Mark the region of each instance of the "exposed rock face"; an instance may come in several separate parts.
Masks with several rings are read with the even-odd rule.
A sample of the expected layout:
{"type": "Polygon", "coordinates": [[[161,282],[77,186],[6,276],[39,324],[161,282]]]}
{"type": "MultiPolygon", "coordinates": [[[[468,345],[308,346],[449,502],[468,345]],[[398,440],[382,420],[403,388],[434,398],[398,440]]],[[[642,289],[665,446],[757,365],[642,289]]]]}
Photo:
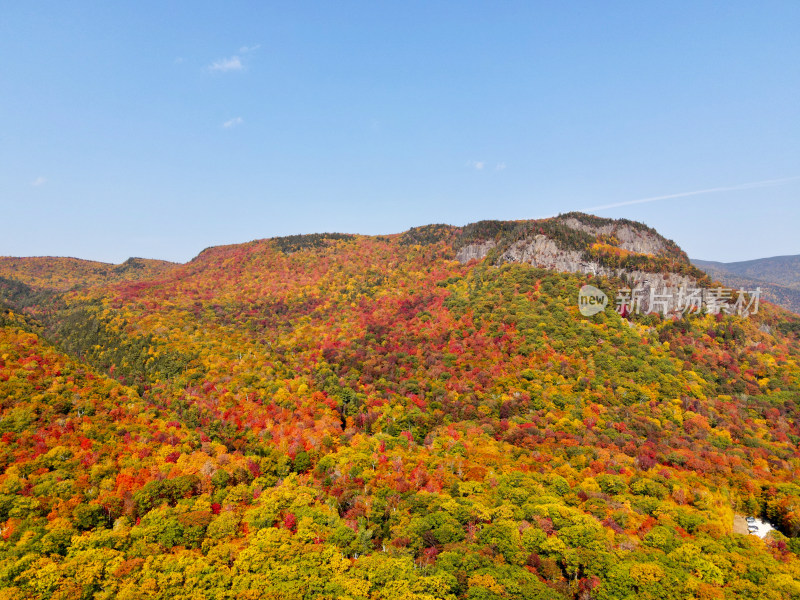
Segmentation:
{"type": "MultiPolygon", "coordinates": [[[[671,312],[692,304],[692,294],[699,289],[698,280],[692,276],[669,272],[653,272],[604,266],[589,253],[577,248],[586,241],[569,240],[570,246],[564,247],[555,239],[570,238],[556,231],[561,238],[554,238],[539,229],[539,234],[533,229],[528,231],[526,237],[512,242],[507,238],[498,242],[488,237],[482,241],[476,241],[459,249],[455,258],[464,264],[474,259],[481,260],[493,249],[500,250],[494,264],[511,263],[524,263],[540,268],[562,272],[620,278],[629,290],[618,290],[613,300],[627,305],[629,310],[641,312],[671,312]]],[[[643,255],[671,257],[676,249],[670,247],[670,243],[648,228],[625,222],[585,221],[570,215],[560,221],[567,227],[586,233],[589,237],[604,241],[629,252],[643,255]]]]}
{"type": "Polygon", "coordinates": [[[657,273],[620,269],[613,269],[602,266],[596,261],[586,260],[579,251],[571,250],[561,250],[556,243],[545,235],[540,234],[535,236],[530,240],[523,240],[513,243],[501,257],[502,261],[508,262],[527,263],[539,267],[558,271],[591,274],[603,276],[616,276],[632,283],[641,283],[647,281],[657,282],[659,286],[677,287],[684,286],[692,286],[696,284],[696,278],[674,273],[657,273]]]}
{"type": "Polygon", "coordinates": [[[679,309],[678,305],[680,298],[678,293],[681,288],[686,295],[699,288],[696,278],[684,275],[672,273],[656,273],[640,271],[627,271],[623,269],[616,269],[614,274],[621,278],[633,290],[639,290],[638,297],[639,312],[646,313],[651,310],[655,312],[671,312],[679,309]]]}
{"type": "Polygon", "coordinates": [[[610,272],[595,262],[585,260],[580,252],[573,250],[561,250],[554,241],[542,234],[538,234],[531,239],[518,241],[513,244],[503,253],[501,260],[507,262],[528,263],[538,267],[564,272],[590,273],[600,275],[606,275],[610,272]]]}
{"type": "Polygon", "coordinates": [[[594,235],[614,235],[619,241],[619,247],[629,251],[644,254],[660,255],[665,249],[664,242],[650,232],[638,230],[627,224],[608,224],[597,227],[586,224],[573,217],[562,221],[567,226],[594,235]]]}
{"type": "Polygon", "coordinates": [[[664,288],[662,287],[675,288],[684,287],[688,288],[697,287],[697,280],[689,276],[673,273],[656,273],[641,271],[627,271],[623,269],[616,269],[613,273],[628,283],[634,285],[643,285],[648,281],[657,288],[664,288]]]}
{"type": "Polygon", "coordinates": [[[488,253],[488,252],[496,246],[496,242],[490,240],[485,242],[470,244],[465,246],[458,250],[455,259],[462,263],[466,263],[473,259],[482,260],[488,253]]]}
{"type": "Polygon", "coordinates": [[[590,274],[598,276],[615,276],[623,280],[632,289],[638,290],[637,297],[638,310],[645,313],[652,309],[657,312],[670,312],[677,309],[679,289],[690,290],[698,287],[696,278],[674,273],[656,273],[634,270],[606,268],[595,261],[586,260],[580,252],[572,250],[561,250],[556,243],[545,235],[539,234],[528,240],[523,240],[513,243],[502,255],[500,260],[505,262],[526,263],[538,267],[563,272],[590,274]]]}

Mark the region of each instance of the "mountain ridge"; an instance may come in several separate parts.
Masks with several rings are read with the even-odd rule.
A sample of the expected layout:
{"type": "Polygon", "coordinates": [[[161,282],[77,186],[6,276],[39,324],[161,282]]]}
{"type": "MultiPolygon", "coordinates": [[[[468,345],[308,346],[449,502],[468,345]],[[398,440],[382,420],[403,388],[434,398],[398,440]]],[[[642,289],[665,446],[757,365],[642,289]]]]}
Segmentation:
{"type": "MultiPolygon", "coordinates": [[[[569,255],[567,259],[555,262],[557,270],[589,270],[609,272],[611,268],[635,266],[653,270],[675,269],[687,271],[697,279],[703,279],[703,274],[692,269],[687,255],[674,242],[663,237],[647,225],[625,219],[608,219],[582,213],[571,212],[545,219],[504,221],[486,220],[459,226],[436,224],[414,227],[396,234],[372,236],[346,233],[325,233],[301,234],[258,239],[247,242],[207,247],[186,263],[176,263],[154,259],[130,258],[119,265],[66,257],[0,257],[0,276],[15,278],[27,283],[57,276],[49,273],[35,275],[21,271],[24,264],[30,272],[47,265],[51,271],[71,264],[79,270],[78,277],[108,273],[115,274],[135,269],[142,270],[141,279],[184,265],[194,263],[216,253],[234,252],[237,247],[258,244],[272,244],[285,254],[311,248],[320,248],[337,241],[351,241],[361,237],[379,240],[397,239],[401,245],[445,243],[452,251],[452,257],[463,262],[466,255],[480,259],[485,258],[493,248],[509,250],[511,245],[523,243],[533,237],[544,236],[553,243],[547,247],[547,254],[569,255]],[[485,251],[474,252],[474,246],[485,246],[485,251]],[[621,242],[615,235],[623,235],[621,242]]],[[[507,251],[498,261],[537,263],[536,251],[533,257],[507,251]]],[[[136,278],[123,276],[116,277],[120,282],[136,278]]],[[[63,279],[60,286],[70,283],[63,279]]],[[[106,280],[111,281],[113,277],[106,275],[106,280]]]]}
{"type": "Polygon", "coordinates": [[[692,259],[692,263],[715,279],[734,288],[747,287],[751,289],[761,287],[764,292],[765,298],[796,313],[800,313],[800,255],[785,255],[744,261],[730,262],[706,261],[698,259],[692,259]]]}
{"type": "Polygon", "coordinates": [[[693,262],[741,276],[759,280],[783,287],[800,289],[800,254],[796,255],[784,255],[741,261],[728,262],[708,261],[697,259],[692,259],[693,262]]]}

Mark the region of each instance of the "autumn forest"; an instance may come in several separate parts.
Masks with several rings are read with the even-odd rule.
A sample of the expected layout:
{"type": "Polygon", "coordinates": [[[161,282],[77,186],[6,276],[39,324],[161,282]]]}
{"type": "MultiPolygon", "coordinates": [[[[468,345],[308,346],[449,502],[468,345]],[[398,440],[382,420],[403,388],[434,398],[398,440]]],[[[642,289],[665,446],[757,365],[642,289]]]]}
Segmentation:
{"type": "Polygon", "coordinates": [[[0,599],[261,599],[448,600],[800,599],[800,317],[767,302],[747,318],[731,314],[620,315],[612,297],[631,273],[657,278],[691,278],[703,287],[715,283],[691,265],[681,249],[642,224],[574,214],[547,220],[425,226],[391,236],[324,234],[268,239],[206,249],[187,264],[133,258],[120,266],[63,258],[0,258],[0,599]],[[599,315],[579,314],[577,292],[587,282],[607,292],[612,301],[599,315]],[[766,538],[733,532],[734,515],[754,515],[776,527],[766,538]],[[565,258],[598,267],[595,273],[558,267],[565,258]]]}

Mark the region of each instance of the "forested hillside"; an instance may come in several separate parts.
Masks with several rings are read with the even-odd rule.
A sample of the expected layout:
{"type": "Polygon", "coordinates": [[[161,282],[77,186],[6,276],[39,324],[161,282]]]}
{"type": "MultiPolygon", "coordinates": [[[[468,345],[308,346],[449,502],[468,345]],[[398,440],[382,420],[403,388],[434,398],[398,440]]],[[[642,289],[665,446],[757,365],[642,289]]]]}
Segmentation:
{"type": "MultiPolygon", "coordinates": [[[[747,318],[725,314],[619,316],[612,301],[627,272],[694,277],[699,285],[710,285],[675,244],[640,224],[569,215],[554,220],[429,226],[390,236],[327,234],[282,238],[207,249],[186,265],[148,265],[136,276],[117,278],[61,262],[52,267],[15,258],[15,272],[0,269],[0,598],[228,598],[473,599],[800,599],[800,404],[800,318],[767,302],[747,318]],[[545,239],[581,268],[571,273],[537,267],[529,258],[545,239]],[[613,299],[604,311],[589,318],[578,313],[577,291],[589,282],[613,299]],[[734,513],[764,517],[779,529],[765,539],[732,532],[734,513]],[[581,271],[588,262],[606,269],[601,276],[581,271]]],[[[563,259],[547,245],[547,260],[563,259]]]]}
{"type": "Polygon", "coordinates": [[[118,265],[72,258],[52,257],[30,257],[24,258],[0,257],[0,277],[11,279],[38,288],[56,291],[65,291],[78,287],[84,287],[144,279],[153,279],[177,264],[166,261],[132,258],[118,265]]]}

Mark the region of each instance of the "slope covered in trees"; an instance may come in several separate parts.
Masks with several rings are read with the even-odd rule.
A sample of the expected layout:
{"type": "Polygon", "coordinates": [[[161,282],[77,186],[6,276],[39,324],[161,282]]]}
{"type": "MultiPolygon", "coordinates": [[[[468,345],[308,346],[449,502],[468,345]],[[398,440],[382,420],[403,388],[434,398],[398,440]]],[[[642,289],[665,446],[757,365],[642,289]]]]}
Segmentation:
{"type": "MultiPolygon", "coordinates": [[[[613,296],[621,281],[486,260],[462,264],[452,259],[459,244],[522,231],[497,221],[471,227],[429,226],[394,236],[301,236],[207,249],[192,261],[135,281],[80,287],[66,293],[39,280],[34,294],[20,282],[1,281],[0,352],[0,461],[0,587],[5,598],[360,598],[449,599],[800,598],[800,496],[799,475],[800,319],[767,303],[747,319],[733,315],[637,316],[625,320],[611,307],[589,319],[578,314],[577,289],[589,282],[613,296]],[[734,512],[767,517],[779,530],[766,539],[732,533],[734,512]]],[[[524,223],[524,230],[566,232],[559,223],[524,223]]],[[[685,255],[665,244],[671,262],[687,265],[685,255]]]]}
{"type": "Polygon", "coordinates": [[[118,265],[72,258],[52,257],[0,257],[0,277],[12,279],[38,289],[45,289],[57,291],[66,291],[76,287],[82,287],[154,278],[174,267],[175,263],[165,261],[137,258],[131,258],[118,265]]]}

